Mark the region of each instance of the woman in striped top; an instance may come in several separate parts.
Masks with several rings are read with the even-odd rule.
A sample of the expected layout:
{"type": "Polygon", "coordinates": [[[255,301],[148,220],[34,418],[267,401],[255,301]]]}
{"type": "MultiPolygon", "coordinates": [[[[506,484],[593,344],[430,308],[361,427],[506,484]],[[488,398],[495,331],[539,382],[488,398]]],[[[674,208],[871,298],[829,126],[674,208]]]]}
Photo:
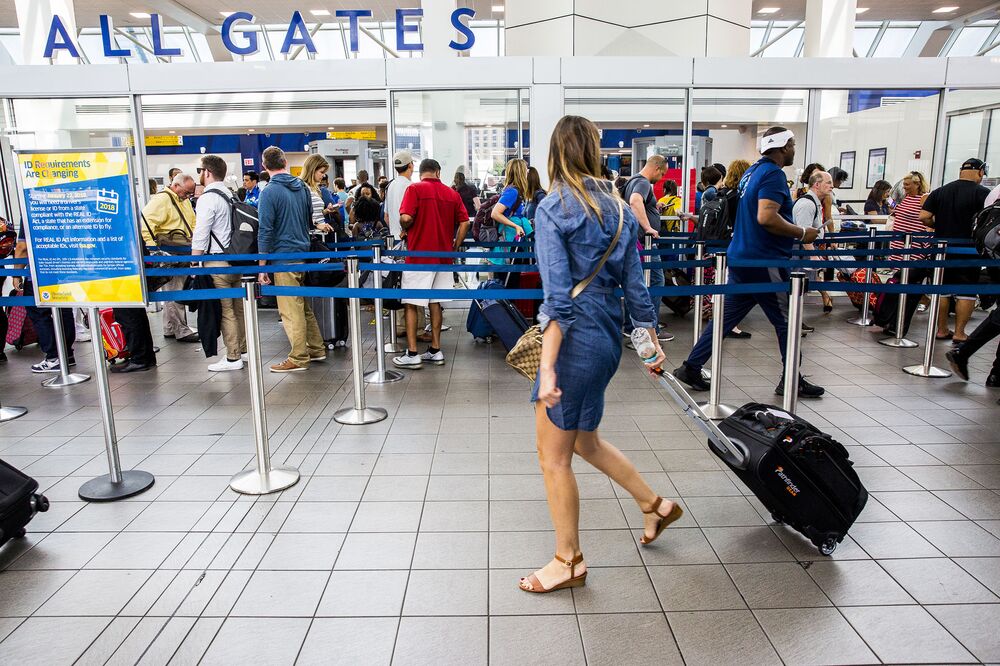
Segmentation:
{"type": "MultiPolygon", "coordinates": [[[[931,231],[920,220],[919,215],[929,191],[928,183],[922,173],[914,171],[903,177],[904,198],[896,204],[892,212],[893,231],[904,233],[923,233],[931,231]]],[[[907,332],[915,312],[921,299],[911,294],[907,299],[903,335],[907,332]]],[[[933,275],[931,269],[921,268],[911,268],[907,284],[919,284],[933,275]]],[[[907,256],[899,255],[890,256],[891,261],[919,260],[927,257],[920,254],[912,254],[907,256]]],[[[901,249],[905,246],[903,240],[893,240],[890,244],[890,249],[901,249]]],[[[912,248],[928,247],[927,243],[913,241],[912,248]]],[[[894,324],[885,328],[887,334],[895,335],[894,324]]]]}

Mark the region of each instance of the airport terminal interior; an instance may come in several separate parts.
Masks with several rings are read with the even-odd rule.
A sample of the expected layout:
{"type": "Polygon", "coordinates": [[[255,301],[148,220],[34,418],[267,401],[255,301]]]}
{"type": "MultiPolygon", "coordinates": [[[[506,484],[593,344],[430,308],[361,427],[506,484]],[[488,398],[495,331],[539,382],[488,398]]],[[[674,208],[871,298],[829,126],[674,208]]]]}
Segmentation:
{"type": "MultiPolygon", "coordinates": [[[[5,468],[0,467],[0,666],[28,664],[590,664],[1000,664],[1000,351],[993,340],[967,359],[968,380],[953,370],[963,300],[938,323],[938,290],[922,300],[905,335],[856,320],[885,314],[889,293],[807,292],[803,298],[800,373],[826,394],[791,402],[795,415],[842,445],[869,499],[832,553],[824,554],[746,484],[622,337],[622,360],[605,393],[601,436],[619,448],[657,493],[684,510],[680,519],[645,546],[643,514],[625,489],[576,455],[581,550],[587,557],[585,586],[527,595],[518,582],[550,561],[556,541],[539,454],[531,383],[506,363],[507,341],[466,330],[496,267],[475,254],[500,248],[468,247],[443,314],[442,365],[397,369],[392,360],[406,349],[404,312],[374,308],[370,297],[352,298],[346,315],[323,296],[304,296],[350,335],[326,336],[326,359],[296,373],[267,372],[289,356],[289,337],[271,297],[247,302],[258,318],[242,370],[215,372],[202,346],[167,328],[177,307],[142,288],[156,361],[148,372],[124,372],[107,357],[108,334],[92,314],[114,302],[79,300],[74,344],[59,339],[59,352],[76,364],[60,369],[34,341],[7,336],[0,368],[0,461],[34,479],[47,501],[16,539],[4,524],[5,468]],[[114,472],[116,456],[122,469],[147,471],[156,481],[143,492],[112,501],[85,499],[84,484],[114,472]],[[297,469],[298,482],[274,493],[236,492],[234,475],[263,476],[267,466],[297,469]],[[360,407],[385,409],[385,419],[354,425],[337,415],[360,407]],[[69,373],[90,377],[81,384],[42,386],[69,373]]],[[[916,173],[932,192],[962,176],[995,193],[1000,185],[1000,3],[979,0],[707,0],[687,3],[497,0],[313,1],[297,4],[239,0],[202,4],[177,0],[8,0],[0,3],[0,216],[13,236],[33,214],[21,154],[124,155],[136,229],[148,200],[175,184],[174,170],[194,178],[193,199],[202,202],[204,157],[221,157],[232,196],[246,199],[264,171],[263,150],[279,146],[294,177],[317,155],[325,159],[331,185],[397,179],[398,155],[438,160],[445,186],[459,173],[477,189],[477,209],[505,190],[511,160],[526,160],[549,189],[550,139],[562,115],[582,116],[597,125],[602,165],[619,184],[663,162],[655,199],[672,180],[680,200],[661,222],[677,243],[643,261],[691,260],[706,168],[761,160],[761,137],[774,126],[793,133],[796,153],[783,170],[792,191],[810,164],[836,175],[831,224],[851,240],[826,245],[846,267],[813,269],[812,281],[903,282],[893,267],[853,270],[850,261],[906,262],[888,251],[889,236],[916,173]],[[865,203],[883,182],[890,201],[871,213],[865,203]]],[[[691,393],[697,400],[782,405],[783,357],[768,317],[758,307],[714,348],[713,392],[691,393]]],[[[658,303],[667,373],[686,361],[699,333],[714,327],[684,291],[681,310],[658,303]]],[[[1000,260],[977,254],[968,237],[965,259],[983,258],[967,334],[996,324],[1000,260]]],[[[17,296],[14,241],[0,246],[2,298],[17,296]]],[[[703,284],[690,261],[668,271],[667,285],[703,284]]],[[[1,298],[10,327],[25,320],[25,302],[1,298]]],[[[539,300],[510,298],[530,325],[539,300]]],[[[374,241],[367,231],[351,240],[369,261],[374,241]]]]}

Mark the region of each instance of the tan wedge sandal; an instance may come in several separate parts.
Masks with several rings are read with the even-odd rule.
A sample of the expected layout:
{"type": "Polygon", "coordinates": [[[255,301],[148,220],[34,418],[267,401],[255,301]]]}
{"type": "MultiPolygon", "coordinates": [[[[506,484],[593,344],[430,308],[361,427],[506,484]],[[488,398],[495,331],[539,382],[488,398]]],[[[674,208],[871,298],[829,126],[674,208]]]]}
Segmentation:
{"type": "Polygon", "coordinates": [[[667,526],[674,522],[682,517],[683,511],[677,502],[666,516],[659,514],[658,510],[663,501],[663,497],[657,497],[650,511],[642,512],[645,514],[656,514],[659,518],[656,528],[656,532],[652,538],[647,538],[644,533],[639,542],[643,545],[648,545],[657,539],[667,526]]]}
{"type": "Polygon", "coordinates": [[[534,573],[525,578],[521,578],[519,582],[519,588],[523,591],[531,593],[547,593],[569,588],[581,587],[585,585],[587,574],[587,570],[578,576],[575,575],[575,566],[583,562],[583,555],[581,553],[571,560],[562,559],[558,554],[554,555],[555,559],[570,568],[571,577],[567,580],[560,583],[548,589],[544,588],[534,573]]]}

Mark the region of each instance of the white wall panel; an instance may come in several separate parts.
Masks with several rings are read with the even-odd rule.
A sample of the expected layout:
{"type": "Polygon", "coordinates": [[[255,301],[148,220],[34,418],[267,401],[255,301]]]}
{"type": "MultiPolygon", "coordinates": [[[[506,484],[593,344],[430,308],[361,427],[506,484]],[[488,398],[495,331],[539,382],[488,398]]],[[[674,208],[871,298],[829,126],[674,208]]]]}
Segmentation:
{"type": "Polygon", "coordinates": [[[668,23],[640,27],[630,30],[631,34],[642,36],[659,47],[657,51],[650,50],[646,53],[665,56],[700,56],[704,54],[707,46],[706,37],[707,18],[703,16],[679,20],[668,23]],[[664,39],[665,34],[670,35],[670,39],[664,39]]]}
{"type": "Polygon", "coordinates": [[[803,58],[743,58],[698,58],[694,64],[694,82],[696,86],[800,88],[806,87],[853,88],[922,88],[942,86],[945,82],[946,59],[927,58],[862,59],[842,58],[807,59],[803,58]]]}
{"type": "Polygon", "coordinates": [[[385,61],[372,59],[352,60],[315,60],[264,62],[175,63],[169,64],[129,64],[129,78],[133,91],[143,93],[274,91],[322,89],[385,88],[385,61]]]}
{"type": "Polygon", "coordinates": [[[573,46],[574,21],[571,15],[551,20],[514,27],[509,27],[504,30],[505,51],[508,56],[528,55],[537,56],[566,56],[572,54],[573,46]]]}
{"type": "Polygon", "coordinates": [[[92,65],[88,66],[74,65],[61,66],[41,65],[0,67],[0,95],[12,97],[17,96],[38,96],[49,97],[61,95],[72,96],[105,95],[128,93],[129,79],[125,65],[92,65]]]}
{"type": "Polygon", "coordinates": [[[752,16],[752,4],[743,0],[708,0],[708,15],[736,23],[745,27],[749,28],[752,16]]]}
{"type": "MultiPolygon", "coordinates": [[[[686,0],[682,2],[661,2],[633,1],[610,2],[606,0],[577,0],[574,4],[575,12],[578,16],[588,17],[620,26],[631,27],[706,15],[708,6],[708,0],[686,0]]],[[[671,39],[677,37],[676,32],[662,35],[671,39]]],[[[748,0],[740,0],[746,4],[748,0]]]]}
{"type": "Polygon", "coordinates": [[[981,86],[1000,87],[1000,55],[987,57],[986,56],[976,57],[951,58],[947,59],[947,85],[952,86],[981,86]]]}
{"type": "Polygon", "coordinates": [[[527,57],[506,57],[502,58],[420,59],[402,59],[386,61],[386,77],[389,88],[447,87],[452,88],[463,88],[502,87],[506,86],[527,87],[532,83],[532,60],[527,57]]]}
{"type": "Polygon", "coordinates": [[[574,0],[508,0],[504,5],[504,23],[507,28],[515,27],[559,17],[566,17],[573,14],[574,0]]]}
{"type": "Polygon", "coordinates": [[[719,19],[709,16],[707,30],[707,47],[709,52],[716,56],[739,56],[747,54],[750,50],[750,35],[749,30],[724,20],[719,19]]]}
{"type": "Polygon", "coordinates": [[[693,59],[680,57],[673,58],[638,57],[619,58],[597,57],[577,57],[562,59],[562,81],[565,86],[620,87],[671,87],[678,86],[687,87],[691,83],[693,59]]]}

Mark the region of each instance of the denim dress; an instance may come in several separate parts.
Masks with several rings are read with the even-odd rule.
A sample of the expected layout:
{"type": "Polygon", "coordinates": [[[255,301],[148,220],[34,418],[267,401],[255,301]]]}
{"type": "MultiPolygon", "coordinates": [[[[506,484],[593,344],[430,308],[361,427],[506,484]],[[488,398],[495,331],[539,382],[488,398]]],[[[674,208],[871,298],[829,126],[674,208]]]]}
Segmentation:
{"type": "MultiPolygon", "coordinates": [[[[536,215],[536,253],[544,291],[544,299],[538,319],[542,330],[555,321],[561,329],[564,337],[556,363],[557,386],[563,391],[560,405],[546,410],[550,419],[559,429],[595,431],[603,415],[605,390],[616,372],[621,358],[623,314],[619,298],[613,291],[622,286],[629,315],[635,327],[653,328],[657,317],[645,284],[637,246],[638,224],[628,206],[624,205],[624,224],[621,236],[602,269],[586,289],[573,300],[570,296],[572,289],[592,273],[613,239],[618,225],[620,200],[613,196],[611,182],[588,178],[586,184],[588,191],[600,204],[604,224],[565,188],[556,187],[539,205],[536,215]]],[[[531,400],[539,398],[537,376],[531,400]]]]}

